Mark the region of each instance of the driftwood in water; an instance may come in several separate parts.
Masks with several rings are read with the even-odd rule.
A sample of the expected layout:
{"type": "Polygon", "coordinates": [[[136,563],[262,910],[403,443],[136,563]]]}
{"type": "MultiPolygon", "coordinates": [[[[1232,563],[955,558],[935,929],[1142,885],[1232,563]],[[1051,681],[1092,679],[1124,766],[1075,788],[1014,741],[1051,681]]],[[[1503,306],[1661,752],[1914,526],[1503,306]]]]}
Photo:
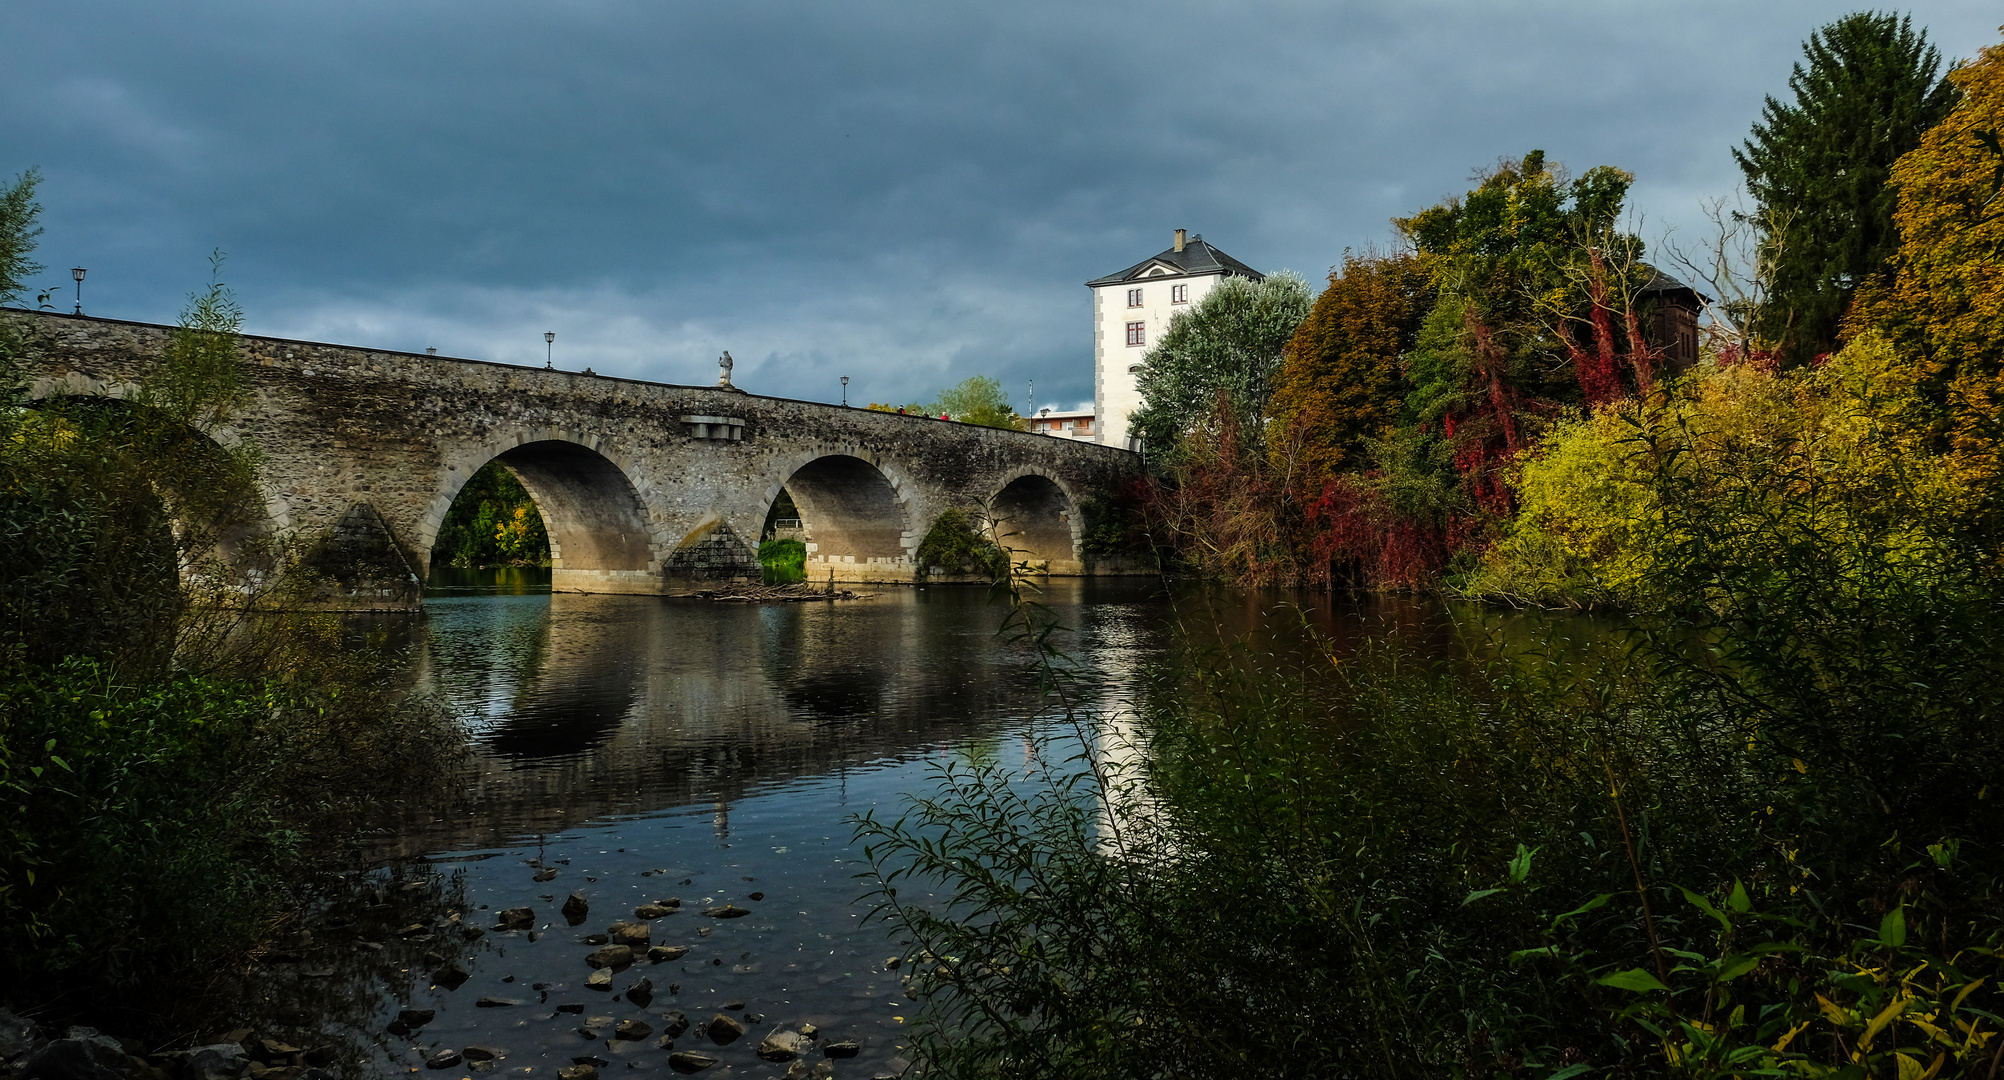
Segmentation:
{"type": "Polygon", "coordinates": [[[848,590],[835,590],[796,583],[785,585],[739,584],[713,589],[701,590],[684,595],[720,602],[801,602],[858,599],[871,597],[874,593],[858,593],[848,590]]]}

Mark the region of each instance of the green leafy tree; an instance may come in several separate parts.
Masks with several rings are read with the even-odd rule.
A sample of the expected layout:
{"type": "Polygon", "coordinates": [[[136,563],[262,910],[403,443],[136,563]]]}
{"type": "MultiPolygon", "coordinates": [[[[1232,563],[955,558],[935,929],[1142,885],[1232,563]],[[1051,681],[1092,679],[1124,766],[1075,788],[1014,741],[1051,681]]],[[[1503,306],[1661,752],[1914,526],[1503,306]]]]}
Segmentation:
{"type": "Polygon", "coordinates": [[[1287,344],[1311,309],[1312,292],[1300,275],[1283,271],[1257,282],[1228,276],[1194,305],[1176,315],[1158,342],[1143,358],[1145,366],[1137,381],[1144,405],[1130,417],[1130,429],[1140,434],[1150,451],[1173,460],[1182,453],[1185,440],[1196,434],[1219,405],[1220,395],[1233,415],[1245,450],[1263,450],[1264,414],[1280,371],[1287,344]]]}
{"type": "Polygon", "coordinates": [[[989,376],[972,376],[943,391],[937,401],[929,407],[931,411],[948,414],[952,419],[981,426],[1009,429],[1021,427],[1021,419],[1014,411],[1000,381],[989,376]]]}
{"type": "Polygon", "coordinates": [[[1789,82],[1793,103],[1769,97],[1749,139],[1734,154],[1761,209],[1766,263],[1774,275],[1757,334],[1781,348],[1784,361],[1800,363],[1833,349],[1852,294],[1867,281],[1884,275],[1901,241],[1894,217],[1898,193],[1886,183],[1896,160],[1919,145],[1922,135],[1945,117],[1958,98],[1955,86],[1940,77],[1941,55],[1904,15],[1863,12],[1846,16],[1814,32],[1803,46],[1807,64],[1795,64],[1789,82]]]}
{"type": "Polygon", "coordinates": [[[19,175],[13,184],[0,190],[0,303],[13,303],[25,287],[24,279],[42,271],[44,267],[30,259],[42,229],[35,222],[42,208],[34,198],[41,179],[39,172],[31,168],[19,175]]]}

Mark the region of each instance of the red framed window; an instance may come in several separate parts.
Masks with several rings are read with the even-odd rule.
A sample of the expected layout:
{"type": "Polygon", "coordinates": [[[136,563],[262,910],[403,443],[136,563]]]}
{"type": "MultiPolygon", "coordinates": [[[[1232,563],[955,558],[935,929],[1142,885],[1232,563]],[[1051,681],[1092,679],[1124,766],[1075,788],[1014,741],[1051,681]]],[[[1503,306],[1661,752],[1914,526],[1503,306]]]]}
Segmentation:
{"type": "Polygon", "coordinates": [[[1188,302],[1188,284],[1179,284],[1172,286],[1172,303],[1179,304],[1188,302]]]}
{"type": "Polygon", "coordinates": [[[1126,323],[1126,342],[1128,346],[1140,346],[1145,344],[1145,323],[1138,321],[1126,323]]]}
{"type": "Polygon", "coordinates": [[[1143,290],[1140,288],[1130,288],[1127,292],[1127,306],[1131,307],[1139,307],[1143,306],[1143,290]]]}

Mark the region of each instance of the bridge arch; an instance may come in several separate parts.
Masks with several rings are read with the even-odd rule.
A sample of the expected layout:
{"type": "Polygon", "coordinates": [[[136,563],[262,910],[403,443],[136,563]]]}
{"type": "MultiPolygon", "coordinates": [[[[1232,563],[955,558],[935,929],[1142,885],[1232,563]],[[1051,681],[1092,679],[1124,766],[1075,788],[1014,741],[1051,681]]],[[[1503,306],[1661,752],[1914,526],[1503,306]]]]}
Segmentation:
{"type": "Polygon", "coordinates": [[[496,461],[514,475],[535,502],[550,540],[553,588],[563,591],[649,591],[660,572],[660,538],[650,519],[644,492],[621,462],[601,452],[593,443],[561,433],[535,432],[535,436],[480,448],[452,466],[421,520],[420,549],[427,560],[451,506],[468,481],[490,461],[496,461]]]}
{"type": "Polygon", "coordinates": [[[1011,558],[1045,564],[1046,569],[1077,562],[1082,524],[1077,502],[1067,484],[1036,466],[1022,466],[1003,473],[1000,484],[987,500],[989,519],[998,525],[1004,546],[1015,549],[1011,558]]]}
{"type": "Polygon", "coordinates": [[[810,562],[907,567],[914,544],[908,480],[895,465],[866,450],[849,447],[794,454],[775,472],[783,478],[765,491],[760,520],[784,488],[799,509],[810,562]]]}
{"type": "MultiPolygon", "coordinates": [[[[142,388],[138,382],[100,380],[72,370],[61,378],[40,378],[31,382],[28,395],[30,402],[39,402],[51,396],[85,399],[97,398],[129,408],[138,407],[133,403],[142,388]]],[[[261,475],[257,479],[258,496],[262,501],[266,517],[255,530],[261,534],[282,534],[292,528],[292,509],[288,501],[268,477],[261,475]]],[[[242,431],[232,425],[225,424],[209,428],[193,428],[222,451],[233,451],[245,441],[242,431]]]]}

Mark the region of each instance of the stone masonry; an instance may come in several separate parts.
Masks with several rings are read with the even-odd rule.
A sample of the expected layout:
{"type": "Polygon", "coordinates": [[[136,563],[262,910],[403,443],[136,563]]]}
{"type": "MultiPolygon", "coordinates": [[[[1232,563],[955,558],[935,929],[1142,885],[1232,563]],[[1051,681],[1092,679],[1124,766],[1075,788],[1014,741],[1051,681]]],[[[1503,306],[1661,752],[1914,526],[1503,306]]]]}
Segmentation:
{"type": "MultiPolygon", "coordinates": [[[[345,594],[329,601],[360,606],[397,605],[428,572],[433,540],[457,492],[477,470],[498,457],[535,497],[552,541],[554,587],[564,591],[659,593],[679,590],[690,579],[756,574],[754,543],[782,486],[800,507],[812,581],[911,580],[914,552],[938,515],[951,507],[998,520],[1018,554],[1061,576],[1119,571],[1080,556],[1081,500],[1105,495],[1139,463],[1125,451],[1072,440],[746,393],[733,388],[681,386],[409,353],[246,336],[241,349],[255,400],[229,427],[208,433],[225,445],[248,439],[262,454],[271,528],[297,535],[335,567],[355,566],[345,594]]],[[[170,326],[9,310],[25,332],[33,392],[123,396],[158,362],[170,326]]]]}

